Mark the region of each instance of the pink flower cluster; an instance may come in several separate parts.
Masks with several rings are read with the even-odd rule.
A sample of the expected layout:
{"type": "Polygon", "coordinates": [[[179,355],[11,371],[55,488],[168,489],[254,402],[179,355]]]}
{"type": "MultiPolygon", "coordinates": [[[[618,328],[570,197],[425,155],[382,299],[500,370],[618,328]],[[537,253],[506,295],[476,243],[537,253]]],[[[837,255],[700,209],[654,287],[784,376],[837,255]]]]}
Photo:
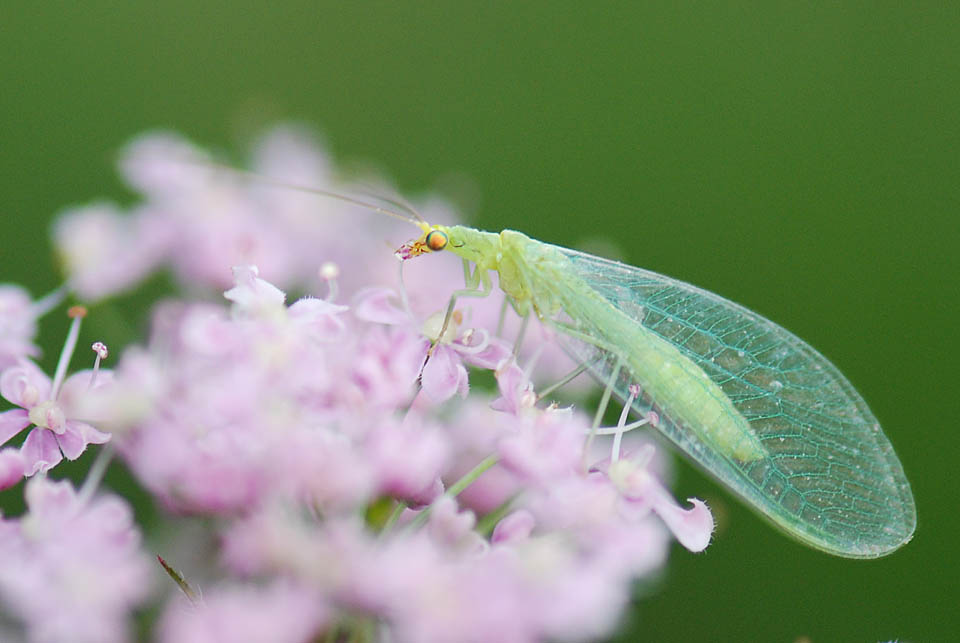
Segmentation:
{"type": "Polygon", "coordinates": [[[77,494],[67,481],[56,482],[39,475],[26,484],[27,513],[18,519],[0,519],[0,603],[25,622],[29,640],[47,642],[108,643],[127,640],[129,614],[151,591],[150,559],[140,550],[140,536],[127,503],[116,496],[101,496],[89,501],[77,494]]]}
{"type": "MultiPolygon", "coordinates": [[[[349,192],[349,184],[336,182],[329,160],[304,132],[291,128],[277,128],[257,143],[250,166],[254,173],[283,181],[283,185],[251,179],[211,163],[209,154],[174,133],[148,133],[132,141],[120,156],[120,173],[127,183],[145,199],[127,212],[114,204],[103,201],[63,211],[54,228],[54,239],[74,292],[87,303],[134,287],[157,268],[168,266],[188,291],[221,291],[232,285],[232,266],[255,264],[281,288],[311,288],[322,261],[346,267],[339,286],[351,289],[393,278],[397,268],[388,244],[408,233],[402,222],[286,187],[292,185],[349,192]]],[[[426,216],[452,222],[452,207],[431,197],[417,204],[426,216]]],[[[390,186],[372,187],[360,187],[361,192],[392,193],[390,186]]]]}
{"type": "MultiPolygon", "coordinates": [[[[22,446],[0,451],[0,475],[10,486],[27,474],[28,514],[0,522],[0,592],[32,641],[123,641],[130,612],[163,580],[168,599],[155,631],[159,641],[319,640],[466,641],[587,641],[613,633],[626,607],[633,582],[663,568],[672,537],[693,552],[707,547],[714,521],[702,501],[681,508],[659,481],[663,464],[651,443],[628,440],[623,454],[603,436],[588,440],[591,424],[580,412],[538,399],[536,381],[554,379],[568,362],[545,328],[531,329],[519,358],[514,355],[510,327],[497,336],[500,296],[458,307],[442,334],[442,311],[462,272],[456,262],[406,271],[404,288],[388,245],[411,236],[387,218],[336,216],[345,206],[220,169],[206,161],[206,154],[178,137],[153,134],[131,143],[120,164],[125,177],[146,199],[127,213],[103,204],[70,210],[54,230],[74,294],[93,299],[115,295],[163,265],[172,269],[190,295],[156,304],[148,341],[126,349],[113,372],[94,380],[88,372],[51,381],[31,362],[33,310],[18,291],[0,291],[21,315],[4,325],[22,329],[10,342],[0,393],[18,407],[0,415],[3,442],[33,424],[22,446]],[[158,565],[151,581],[128,506],[114,496],[96,494],[99,472],[92,471],[80,492],[46,477],[63,455],[70,458],[107,439],[140,484],[159,502],[165,519],[150,540],[196,591],[181,593],[158,565]],[[470,379],[479,371],[492,372],[498,391],[471,390],[470,379]],[[286,289],[317,292],[288,304],[286,289]]],[[[329,189],[334,171],[322,153],[293,129],[267,136],[257,149],[254,170],[283,182],[329,189]]],[[[423,207],[446,210],[434,200],[423,207]]]]}

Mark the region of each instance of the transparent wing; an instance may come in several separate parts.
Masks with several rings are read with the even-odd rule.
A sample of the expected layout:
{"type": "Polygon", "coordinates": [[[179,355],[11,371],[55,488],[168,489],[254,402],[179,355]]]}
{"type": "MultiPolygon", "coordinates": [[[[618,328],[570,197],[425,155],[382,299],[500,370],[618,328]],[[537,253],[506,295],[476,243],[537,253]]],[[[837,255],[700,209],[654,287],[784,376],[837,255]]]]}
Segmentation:
{"type": "MultiPolygon", "coordinates": [[[[898,458],[868,406],[843,375],[821,354],[784,328],[720,296],[659,274],[564,248],[554,247],[568,259],[576,276],[627,315],[673,345],[699,366],[721,389],[747,421],[769,455],[746,464],[710,448],[653,399],[638,399],[634,409],[643,414],[652,407],[661,417],[659,430],[703,467],[786,532],[822,550],[849,557],[876,557],[889,553],[909,540],[917,522],[911,490],[898,458]]],[[[588,364],[600,382],[608,381],[618,356],[568,336],[565,345],[574,357],[588,364]]],[[[631,375],[623,371],[615,390],[625,400],[631,375]]]]}

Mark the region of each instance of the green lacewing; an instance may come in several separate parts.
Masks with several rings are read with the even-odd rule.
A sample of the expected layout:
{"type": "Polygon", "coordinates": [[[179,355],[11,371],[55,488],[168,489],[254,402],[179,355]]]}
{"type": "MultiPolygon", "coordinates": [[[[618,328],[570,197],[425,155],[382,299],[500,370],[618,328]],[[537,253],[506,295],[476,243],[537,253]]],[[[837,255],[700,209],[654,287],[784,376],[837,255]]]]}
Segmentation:
{"type": "Polygon", "coordinates": [[[285,183],[229,168],[275,185],[345,201],[418,226],[422,234],[396,251],[401,260],[447,249],[463,259],[468,284],[451,299],[448,317],[458,296],[487,296],[492,290],[490,271],[498,272],[498,285],[521,318],[531,313],[556,330],[566,351],[623,400],[633,399],[632,409],[643,418],[652,410],[659,416],[657,429],[689,457],[771,523],[799,541],[831,554],[852,558],[875,558],[889,554],[910,541],[916,526],[916,508],[909,482],[891,444],[863,398],[828,359],[795,335],[771,321],[716,294],[658,273],[535,240],[517,231],[486,232],[463,226],[431,225],[402,203],[383,199],[411,216],[335,192],[285,183]],[[632,398],[630,388],[639,385],[642,394],[632,398]]]}
{"type": "Polygon", "coordinates": [[[660,274],[542,242],[515,231],[485,232],[467,227],[431,225],[411,218],[423,234],[397,251],[401,260],[445,249],[464,259],[469,297],[491,292],[490,270],[498,272],[500,288],[521,317],[531,313],[558,330],[566,350],[625,401],[631,384],[639,384],[643,393],[632,404],[641,417],[653,409],[660,417],[657,428],[688,456],[788,535],[827,553],[854,558],[874,558],[888,554],[909,541],[916,526],[916,510],[910,486],[894,450],[864,400],[837,368],[807,343],[764,317],[717,295],[660,274]]]}

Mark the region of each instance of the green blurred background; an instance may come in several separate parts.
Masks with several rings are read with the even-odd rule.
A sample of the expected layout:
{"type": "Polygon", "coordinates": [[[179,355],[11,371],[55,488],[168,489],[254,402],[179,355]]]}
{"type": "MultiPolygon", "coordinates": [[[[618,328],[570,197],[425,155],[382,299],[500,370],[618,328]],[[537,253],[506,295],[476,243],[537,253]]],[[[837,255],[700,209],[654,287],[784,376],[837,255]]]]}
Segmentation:
{"type": "MultiPolygon", "coordinates": [[[[487,229],[518,228],[539,239],[573,247],[598,239],[614,240],[628,261],[704,286],[780,322],[830,356],[869,401],[904,463],[919,505],[919,526],[913,543],[888,558],[872,561],[840,560],[800,546],[774,531],[692,468],[682,464],[677,494],[706,497],[724,522],[714,544],[701,556],[677,548],[658,593],[639,601],[621,640],[879,641],[947,641],[960,636],[957,494],[958,421],[958,287],[960,239],[960,4],[849,2],[820,6],[791,2],[650,3],[484,2],[433,3],[197,2],[6,2],[0,9],[0,151],[1,281],[21,282],[38,295],[58,284],[46,231],[51,216],[66,204],[125,195],[112,169],[116,148],[144,128],[176,128],[199,142],[237,151],[261,125],[291,117],[318,125],[339,160],[375,162],[409,192],[432,189],[454,173],[471,177],[481,197],[474,222],[487,229]]],[[[55,354],[64,324],[53,320],[42,327],[48,354],[55,354]]]]}

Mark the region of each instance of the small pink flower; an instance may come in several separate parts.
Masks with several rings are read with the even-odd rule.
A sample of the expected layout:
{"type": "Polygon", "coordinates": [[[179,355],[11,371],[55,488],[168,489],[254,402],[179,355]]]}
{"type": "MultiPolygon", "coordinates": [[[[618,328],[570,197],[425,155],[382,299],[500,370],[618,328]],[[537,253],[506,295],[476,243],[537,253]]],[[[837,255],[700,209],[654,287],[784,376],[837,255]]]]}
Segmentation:
{"type": "Polygon", "coordinates": [[[118,643],[127,640],[127,621],[131,611],[150,593],[150,561],[140,549],[140,535],[133,525],[133,512],[124,501],[114,496],[96,497],[88,502],[80,499],[69,482],[37,477],[26,483],[28,513],[20,518],[0,521],[4,534],[0,554],[0,596],[6,608],[24,622],[31,641],[69,641],[79,643],[118,643]]]}
{"type": "Polygon", "coordinates": [[[148,132],[139,135],[127,144],[120,157],[119,168],[128,185],[147,194],[163,197],[172,193],[184,193],[205,188],[209,185],[216,170],[209,163],[209,155],[180,135],[172,132],[148,132]]]}
{"type": "Polygon", "coordinates": [[[269,641],[275,643],[303,643],[320,639],[330,620],[330,611],[318,593],[312,588],[278,581],[265,586],[247,585],[220,585],[204,593],[202,602],[197,605],[189,603],[180,596],[176,596],[167,609],[160,624],[160,641],[174,643],[232,643],[269,641]]]}
{"type": "Polygon", "coordinates": [[[0,370],[16,364],[21,357],[36,357],[40,351],[33,343],[33,339],[36,334],[36,315],[31,298],[25,289],[11,284],[0,284],[0,370]]]}
{"type": "MultiPolygon", "coordinates": [[[[485,329],[469,329],[460,334],[460,327],[463,322],[462,314],[457,311],[452,315],[447,327],[443,328],[444,313],[439,313],[428,318],[419,330],[422,335],[430,343],[425,343],[423,357],[426,361],[422,368],[420,380],[423,392],[433,404],[439,404],[458,394],[464,398],[468,390],[468,378],[466,364],[491,370],[510,355],[510,347],[500,339],[492,338],[485,329]],[[433,348],[428,357],[428,350],[432,343],[433,348]]],[[[409,314],[393,304],[390,290],[380,288],[362,290],[354,300],[355,314],[365,320],[401,326],[410,326],[414,323],[409,314]]]]}
{"type": "Polygon", "coordinates": [[[303,430],[293,432],[286,437],[286,443],[280,448],[275,449],[275,455],[263,462],[263,467],[277,472],[271,478],[276,489],[322,511],[334,513],[348,511],[369,501],[376,493],[378,484],[383,484],[382,474],[363,452],[345,436],[322,430],[303,430]]]}
{"type": "MultiPolygon", "coordinates": [[[[48,470],[60,462],[64,456],[71,460],[78,458],[90,443],[101,444],[109,441],[110,435],[99,431],[87,423],[71,418],[71,398],[76,399],[75,393],[66,393],[89,385],[91,377],[90,372],[78,372],[65,381],[63,389],[64,395],[58,400],[50,399],[52,382],[33,362],[22,358],[16,366],[5,370],[0,377],[0,393],[6,399],[21,408],[0,413],[0,444],[4,444],[31,424],[35,427],[27,436],[20,450],[24,460],[24,473],[28,476],[48,470]]],[[[108,376],[101,372],[97,386],[102,385],[108,376]]]]}
{"type": "Polygon", "coordinates": [[[583,423],[567,409],[549,409],[529,415],[525,421],[519,424],[516,431],[503,437],[497,446],[504,467],[524,480],[542,485],[552,480],[567,477],[574,474],[581,466],[585,428],[583,423]]]}
{"type": "Polygon", "coordinates": [[[337,305],[321,299],[310,297],[304,297],[293,303],[288,309],[289,319],[296,327],[311,337],[320,341],[335,341],[341,336],[345,329],[345,323],[340,315],[349,309],[345,306],[337,305]]]}
{"type": "Polygon", "coordinates": [[[651,510],[659,516],[682,545],[692,552],[699,552],[704,550],[710,542],[714,527],[713,517],[706,504],[694,497],[687,500],[694,506],[688,510],[680,507],[673,497],[648,470],[647,465],[653,457],[654,449],[653,445],[647,445],[631,457],[626,457],[607,465],[607,476],[628,503],[630,509],[637,517],[641,517],[651,510]]]}
{"type": "Polygon", "coordinates": [[[410,316],[393,302],[397,295],[391,289],[384,287],[371,287],[360,290],[354,297],[353,312],[361,320],[377,323],[392,325],[401,325],[410,322],[410,316]]]}
{"type": "Polygon", "coordinates": [[[254,316],[267,313],[271,311],[282,310],[285,299],[285,293],[266,280],[259,278],[259,269],[254,265],[243,265],[232,268],[235,286],[223,293],[225,298],[234,302],[234,310],[241,315],[250,315],[254,316]]]}
{"type": "Polygon", "coordinates": [[[361,341],[351,350],[347,376],[356,395],[373,408],[395,408],[410,401],[429,343],[425,338],[402,326],[387,326],[373,325],[363,333],[361,341]]]}
{"type": "Polygon", "coordinates": [[[435,403],[442,403],[458,393],[462,397],[466,397],[468,390],[468,375],[462,359],[455,350],[445,345],[437,345],[432,355],[423,368],[420,380],[423,392],[435,403]]]}
{"type": "Polygon", "coordinates": [[[515,359],[508,359],[497,365],[495,373],[500,396],[492,402],[491,407],[496,410],[519,415],[527,409],[533,408],[538,400],[528,376],[517,364],[515,359]]]}
{"type": "Polygon", "coordinates": [[[174,232],[158,227],[148,212],[140,211],[130,214],[123,213],[117,206],[107,203],[98,203],[67,210],[60,214],[54,228],[54,241],[67,271],[71,288],[82,298],[91,301],[113,295],[131,288],[155,269],[167,252],[174,232]]]}
{"type": "Polygon", "coordinates": [[[489,544],[474,530],[476,518],[472,511],[460,511],[455,500],[449,497],[442,496],[431,505],[431,512],[427,526],[428,532],[432,539],[445,549],[453,549],[463,553],[478,554],[483,553],[489,544]]]}
{"type": "Polygon", "coordinates": [[[375,472],[380,492],[403,500],[422,500],[424,493],[429,494],[446,468],[450,449],[448,441],[444,433],[435,427],[415,422],[400,424],[392,422],[382,422],[367,435],[363,445],[363,452],[375,472]]]}
{"type": "MultiPolygon", "coordinates": [[[[500,440],[521,431],[524,418],[499,412],[492,409],[488,398],[476,392],[462,404],[458,405],[457,421],[448,428],[454,450],[453,462],[446,479],[452,482],[463,476],[487,456],[497,451],[500,440]]],[[[522,490],[523,484],[521,478],[507,469],[500,463],[486,471],[458,496],[458,502],[482,515],[492,512],[522,490]]]]}

